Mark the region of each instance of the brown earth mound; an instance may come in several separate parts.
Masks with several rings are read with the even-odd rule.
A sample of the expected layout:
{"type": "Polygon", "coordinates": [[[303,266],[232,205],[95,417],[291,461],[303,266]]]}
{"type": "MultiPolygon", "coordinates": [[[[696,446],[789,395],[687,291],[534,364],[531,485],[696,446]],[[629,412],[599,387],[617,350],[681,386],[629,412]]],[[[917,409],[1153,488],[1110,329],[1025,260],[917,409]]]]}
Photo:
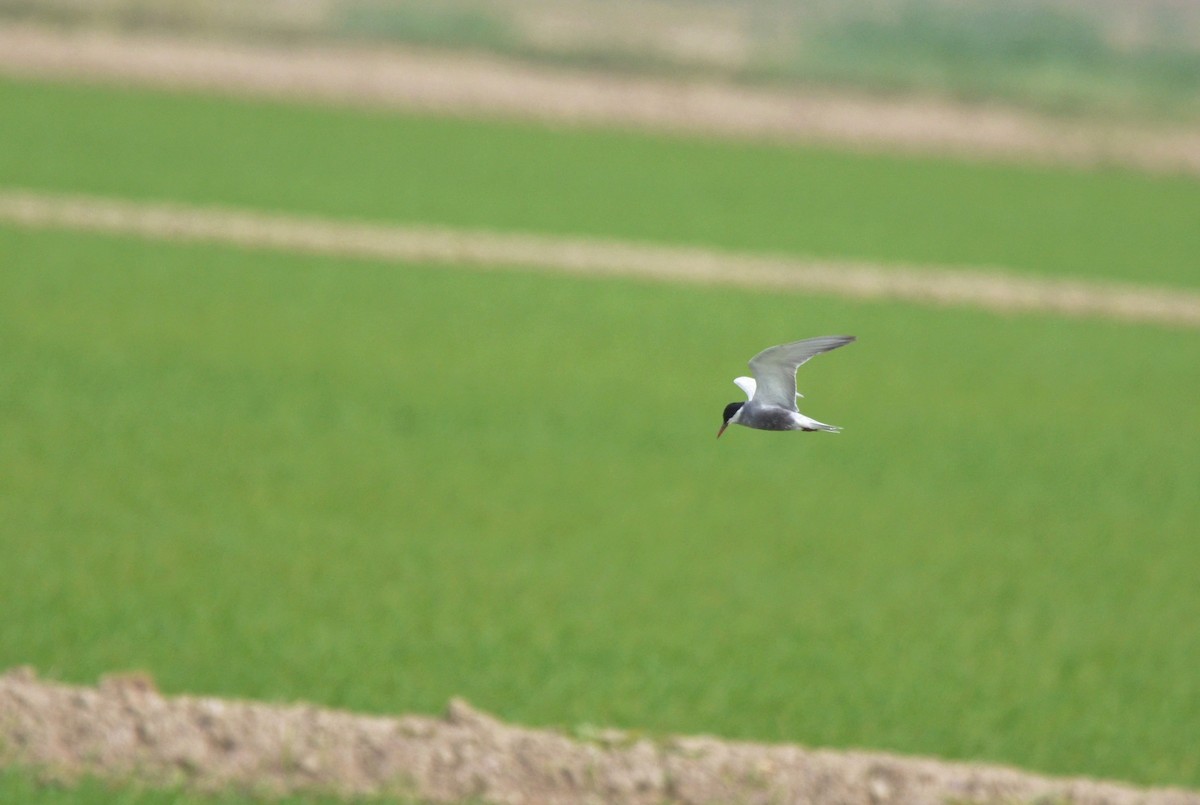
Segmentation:
{"type": "Polygon", "coordinates": [[[188,696],[164,697],[144,675],[109,676],[94,689],[41,681],[25,667],[0,675],[0,765],[22,765],[67,782],[83,774],[150,785],[179,785],[198,790],[239,789],[267,796],[295,792],[320,792],[347,795],[392,794],[439,802],[478,801],[501,803],[931,803],[948,801],[1200,804],[1200,793],[1162,789],[1144,789],[1083,779],[1053,779],[999,767],[853,751],[842,752],[725,741],[710,737],[680,737],[652,740],[616,730],[593,730],[572,738],[556,732],[506,725],[456,699],[443,717],[416,716],[378,717],[324,709],[304,704],[286,706],[188,696]]]}

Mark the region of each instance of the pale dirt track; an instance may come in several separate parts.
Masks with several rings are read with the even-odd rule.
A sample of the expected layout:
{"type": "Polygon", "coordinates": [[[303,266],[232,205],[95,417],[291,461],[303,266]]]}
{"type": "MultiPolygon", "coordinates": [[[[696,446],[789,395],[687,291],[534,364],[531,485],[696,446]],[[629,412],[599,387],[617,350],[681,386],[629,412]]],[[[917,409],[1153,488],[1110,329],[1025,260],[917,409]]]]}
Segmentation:
{"type": "Polygon", "coordinates": [[[54,228],[112,233],[157,239],[224,243],[242,247],[487,269],[510,268],[572,274],[633,277],[662,281],[712,284],[862,299],[893,299],[929,305],[971,307],[1003,312],[1037,312],[1190,328],[1200,327],[1200,292],[1125,284],[1043,279],[978,268],[921,267],[841,261],[819,261],[612,241],[421,227],[376,225],[206,207],[143,203],[83,196],[64,196],[0,189],[0,222],[27,228],[54,228]]]}
{"type": "Polygon", "coordinates": [[[812,750],[797,746],[724,741],[708,737],[670,737],[652,740],[614,730],[591,730],[581,738],[505,724],[456,700],[443,716],[369,716],[305,705],[275,705],[202,697],[160,695],[146,676],[111,676],[94,689],[40,681],[29,669],[15,669],[0,677],[0,763],[25,765],[50,778],[68,781],[82,774],[201,790],[244,790],[263,795],[315,792],[349,795],[392,794],[439,802],[544,803],[840,803],[1042,802],[1129,805],[1200,805],[1200,793],[1173,789],[1140,789],[1116,783],[1043,777],[1001,767],[906,757],[874,752],[812,750]]]}
{"type": "Polygon", "coordinates": [[[112,83],[428,111],[446,114],[524,118],[567,124],[609,125],[742,138],[831,143],[845,147],[1089,165],[1114,164],[1155,171],[1200,174],[1200,130],[1186,127],[1169,129],[1063,121],[996,106],[965,107],[932,100],[889,100],[859,96],[773,91],[708,81],[674,81],[542,68],[489,57],[444,54],[408,49],[370,49],[322,46],[288,48],[98,32],[66,33],[32,27],[0,26],[0,74],[78,81],[112,83]]]}

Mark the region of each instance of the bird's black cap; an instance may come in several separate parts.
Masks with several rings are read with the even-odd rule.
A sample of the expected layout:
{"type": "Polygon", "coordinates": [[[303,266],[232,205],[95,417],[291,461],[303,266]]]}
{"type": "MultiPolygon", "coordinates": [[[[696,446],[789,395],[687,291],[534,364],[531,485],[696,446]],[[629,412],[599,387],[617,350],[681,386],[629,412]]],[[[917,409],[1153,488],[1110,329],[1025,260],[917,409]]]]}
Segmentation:
{"type": "Polygon", "coordinates": [[[723,422],[728,422],[745,403],[739,402],[734,402],[729,404],[724,408],[723,415],[723,422]]]}

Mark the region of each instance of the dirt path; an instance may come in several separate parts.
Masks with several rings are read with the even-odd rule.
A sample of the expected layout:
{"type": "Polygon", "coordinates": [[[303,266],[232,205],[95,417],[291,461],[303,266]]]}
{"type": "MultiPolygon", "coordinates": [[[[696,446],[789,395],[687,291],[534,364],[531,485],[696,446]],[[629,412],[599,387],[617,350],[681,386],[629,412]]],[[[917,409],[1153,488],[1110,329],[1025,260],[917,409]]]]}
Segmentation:
{"type": "Polygon", "coordinates": [[[53,228],[114,233],[156,239],[225,243],[244,247],[457,266],[530,269],[559,273],[636,277],[664,281],[725,285],[864,299],[892,299],[931,305],[969,307],[1008,312],[1032,311],[1191,328],[1200,327],[1200,292],[1149,286],[1043,279],[984,269],[890,265],[837,261],[818,261],[612,241],[448,229],[358,224],[319,218],[258,213],[218,208],[142,203],[83,196],[61,196],[0,188],[0,222],[31,228],[53,228]]]}
{"type": "Polygon", "coordinates": [[[532,67],[498,59],[398,49],[384,50],[309,46],[288,48],[91,32],[63,33],[32,27],[0,26],[0,74],[221,92],[255,96],[414,109],[469,116],[504,116],[576,124],[600,124],[735,137],[830,143],[840,146],[1089,165],[1106,162],[1142,169],[1200,175],[1200,130],[1185,127],[1171,130],[1063,122],[1006,108],[957,106],[941,102],[777,92],[706,81],[674,81],[532,67]]]}
{"type": "Polygon", "coordinates": [[[455,700],[443,716],[368,716],[304,705],[275,705],[202,697],[160,695],[145,676],[109,677],[95,689],[42,682],[27,668],[0,675],[0,763],[29,765],[52,777],[69,781],[80,774],[205,790],[239,789],[267,795],[294,792],[325,792],[345,795],[391,793],[440,802],[479,801],[499,803],[830,803],[1051,802],[1159,805],[1200,805],[1200,793],[1172,789],[1139,789],[1115,783],[1043,777],[1001,767],[852,751],[840,752],[726,741],[708,737],[671,737],[653,741],[609,729],[573,739],[557,732],[506,725],[455,700]]]}

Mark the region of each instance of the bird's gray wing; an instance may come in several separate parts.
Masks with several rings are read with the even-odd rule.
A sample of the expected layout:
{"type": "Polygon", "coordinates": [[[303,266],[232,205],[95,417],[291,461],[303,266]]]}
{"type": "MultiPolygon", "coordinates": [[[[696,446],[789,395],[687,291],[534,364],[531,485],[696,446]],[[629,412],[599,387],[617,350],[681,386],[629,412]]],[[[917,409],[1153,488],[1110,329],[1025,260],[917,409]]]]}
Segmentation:
{"type": "Polygon", "coordinates": [[[756,388],[753,398],[756,403],[781,406],[796,411],[796,372],[799,367],[815,355],[835,349],[856,340],[854,336],[823,336],[771,347],[757,354],[748,362],[756,381],[756,388]]]}

